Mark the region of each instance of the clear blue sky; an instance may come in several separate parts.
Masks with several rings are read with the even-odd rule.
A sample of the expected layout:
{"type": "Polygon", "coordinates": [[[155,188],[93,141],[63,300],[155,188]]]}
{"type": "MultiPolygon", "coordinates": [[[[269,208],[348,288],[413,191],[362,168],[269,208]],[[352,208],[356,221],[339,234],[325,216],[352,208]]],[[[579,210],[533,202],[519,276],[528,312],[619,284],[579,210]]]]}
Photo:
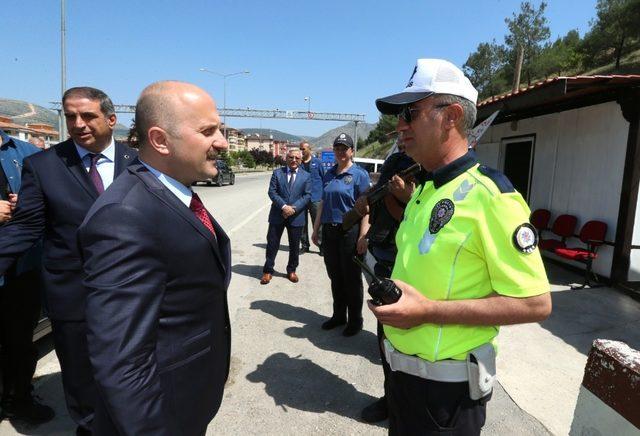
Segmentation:
{"type": "MultiPolygon", "coordinates": [[[[198,71],[202,66],[225,74],[248,69],[251,74],[230,78],[227,82],[227,106],[231,108],[306,110],[305,96],[311,96],[311,111],[364,113],[369,123],[378,120],[374,99],[402,90],[418,57],[443,57],[461,66],[479,43],[494,39],[502,43],[506,29],[504,18],[519,10],[520,0],[397,1],[211,0],[113,0],[109,1],[67,0],[67,86],[90,85],[106,90],[116,104],[134,104],[140,91],[149,83],[163,79],[178,79],[195,83],[210,92],[222,108],[223,78],[198,71]]],[[[60,0],[2,0],[2,41],[0,51],[0,97],[24,100],[44,105],[60,99],[60,0]]],[[[582,36],[593,18],[596,0],[549,0],[547,12],[553,39],[576,27],[582,36]]],[[[341,123],[227,118],[229,126],[273,128],[301,135],[317,136],[341,123]]]]}

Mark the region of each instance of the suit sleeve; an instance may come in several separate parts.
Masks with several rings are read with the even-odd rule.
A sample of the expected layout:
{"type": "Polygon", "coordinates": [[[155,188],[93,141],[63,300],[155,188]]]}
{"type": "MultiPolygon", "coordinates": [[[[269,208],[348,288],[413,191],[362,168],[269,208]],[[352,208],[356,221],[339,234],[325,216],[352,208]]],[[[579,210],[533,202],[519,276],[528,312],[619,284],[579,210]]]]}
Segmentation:
{"type": "Polygon", "coordinates": [[[270,182],[268,192],[269,198],[277,205],[278,209],[280,209],[287,204],[285,200],[278,194],[278,189],[277,170],[273,172],[270,182]]]}
{"type": "Polygon", "coordinates": [[[302,194],[298,200],[293,203],[292,207],[297,211],[302,211],[307,205],[310,201],[311,197],[311,178],[312,177],[308,176],[305,182],[304,189],[302,194]]]}
{"type": "Polygon", "coordinates": [[[31,164],[29,159],[25,159],[23,168],[21,189],[18,196],[18,202],[11,220],[0,228],[0,275],[3,275],[16,259],[34,245],[43,235],[45,226],[45,202],[39,179],[31,164]]]}
{"type": "Polygon", "coordinates": [[[163,262],[161,243],[147,217],[133,208],[117,204],[109,204],[98,210],[83,223],[78,232],[79,243],[86,275],[85,284],[87,291],[86,315],[89,355],[100,394],[120,434],[133,435],[168,435],[175,419],[171,417],[160,383],[156,354],[157,334],[161,308],[166,282],[166,267],[163,262]]]}

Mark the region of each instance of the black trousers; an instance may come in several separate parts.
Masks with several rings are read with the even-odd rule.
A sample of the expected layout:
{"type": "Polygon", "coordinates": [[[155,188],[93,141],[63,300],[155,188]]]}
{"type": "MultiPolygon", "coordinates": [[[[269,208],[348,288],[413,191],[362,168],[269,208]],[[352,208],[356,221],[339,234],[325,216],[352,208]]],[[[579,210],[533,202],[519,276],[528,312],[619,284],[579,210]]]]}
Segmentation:
{"type": "Polygon", "coordinates": [[[486,414],[486,404],[490,396],[480,400],[470,400],[467,382],[455,383],[440,382],[424,379],[397,371],[391,371],[386,380],[385,391],[389,408],[389,432],[390,436],[401,435],[434,435],[467,436],[479,435],[485,422],[486,414]]]}
{"type": "MultiPolygon", "coordinates": [[[[379,349],[380,356],[383,369],[384,379],[386,385],[386,380],[391,370],[389,365],[386,359],[383,346],[383,342],[384,336],[383,325],[377,320],[377,334],[379,349]]],[[[393,267],[392,265],[388,265],[383,262],[377,261],[374,267],[374,272],[377,277],[384,278],[390,278],[392,271],[393,267]]]]}
{"type": "Polygon", "coordinates": [[[268,273],[273,274],[276,256],[278,252],[281,238],[285,228],[287,229],[288,240],[289,244],[289,257],[287,267],[287,273],[295,272],[299,264],[300,237],[302,230],[302,226],[292,226],[284,223],[280,224],[269,223],[267,238],[266,260],[263,269],[263,273],[268,273]]]}
{"type": "Polygon", "coordinates": [[[93,418],[97,395],[97,388],[93,376],[87,346],[87,329],[85,321],[70,321],[52,320],[52,327],[55,349],[61,368],[63,388],[68,411],[70,416],[79,427],[90,430],[93,418]]]}
{"type": "Polygon", "coordinates": [[[40,276],[37,271],[31,271],[16,277],[5,277],[6,283],[4,287],[0,288],[0,344],[2,348],[2,356],[0,362],[3,385],[2,400],[7,399],[12,396],[19,398],[29,398],[31,394],[31,381],[36,367],[38,354],[37,349],[33,342],[33,331],[39,319],[41,304],[40,299],[41,285],[40,276]]]}
{"type": "Polygon", "coordinates": [[[352,260],[356,253],[356,246],[359,233],[359,226],[355,226],[344,232],[341,224],[324,224],[322,228],[323,238],[324,261],[330,281],[333,300],[333,317],[342,320],[348,320],[349,325],[362,324],[363,289],[361,268],[352,260]]]}
{"type": "MultiPolygon", "coordinates": [[[[301,237],[301,247],[302,247],[308,250],[310,246],[308,230],[309,226],[309,222],[311,222],[311,228],[313,228],[313,223],[315,223],[316,218],[320,201],[316,202],[309,202],[307,209],[305,212],[305,222],[301,237]]],[[[319,232],[319,243],[322,244],[322,232],[319,232]]]]}

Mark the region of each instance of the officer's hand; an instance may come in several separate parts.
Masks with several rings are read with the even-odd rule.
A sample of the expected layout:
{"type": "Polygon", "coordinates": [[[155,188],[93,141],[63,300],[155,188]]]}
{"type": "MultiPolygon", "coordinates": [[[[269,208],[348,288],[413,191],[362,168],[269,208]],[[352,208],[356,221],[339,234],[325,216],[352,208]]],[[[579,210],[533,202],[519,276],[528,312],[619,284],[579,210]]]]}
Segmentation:
{"type": "Polygon", "coordinates": [[[411,328],[428,322],[430,309],[433,303],[411,286],[399,280],[393,280],[402,291],[402,295],[398,302],[389,305],[375,306],[370,299],[367,303],[369,308],[380,322],[383,324],[398,328],[405,329],[411,328]]]}
{"type": "Polygon", "coordinates": [[[366,196],[364,195],[358,198],[355,203],[354,207],[360,215],[361,216],[367,215],[369,212],[369,207],[366,196]]]}
{"type": "Polygon", "coordinates": [[[319,247],[320,245],[318,237],[318,231],[314,229],[313,233],[312,234],[312,240],[313,244],[319,247]]]}
{"type": "Polygon", "coordinates": [[[389,192],[400,201],[404,203],[408,203],[415,189],[415,182],[405,182],[402,178],[395,174],[391,179],[389,183],[389,192]]]}
{"type": "Polygon", "coordinates": [[[356,250],[357,248],[357,254],[362,255],[366,253],[368,246],[368,241],[365,236],[362,236],[358,238],[356,250]]]}
{"type": "Polygon", "coordinates": [[[11,202],[10,201],[0,200],[0,223],[4,223],[11,219],[13,207],[11,202]]]}
{"type": "Polygon", "coordinates": [[[9,201],[12,205],[12,206],[14,209],[16,205],[18,200],[18,195],[13,193],[9,194],[9,201]]]}

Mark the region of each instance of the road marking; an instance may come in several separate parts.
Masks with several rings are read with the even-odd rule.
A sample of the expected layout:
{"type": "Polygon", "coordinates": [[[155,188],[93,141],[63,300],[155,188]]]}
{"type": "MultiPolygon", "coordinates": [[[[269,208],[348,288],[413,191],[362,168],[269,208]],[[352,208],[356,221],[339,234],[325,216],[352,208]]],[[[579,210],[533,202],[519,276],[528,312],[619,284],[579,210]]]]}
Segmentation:
{"type": "Polygon", "coordinates": [[[270,206],[272,202],[268,202],[263,206],[259,209],[257,210],[236,226],[227,233],[231,235],[241,228],[254,218],[266,208],[270,206]]]}

